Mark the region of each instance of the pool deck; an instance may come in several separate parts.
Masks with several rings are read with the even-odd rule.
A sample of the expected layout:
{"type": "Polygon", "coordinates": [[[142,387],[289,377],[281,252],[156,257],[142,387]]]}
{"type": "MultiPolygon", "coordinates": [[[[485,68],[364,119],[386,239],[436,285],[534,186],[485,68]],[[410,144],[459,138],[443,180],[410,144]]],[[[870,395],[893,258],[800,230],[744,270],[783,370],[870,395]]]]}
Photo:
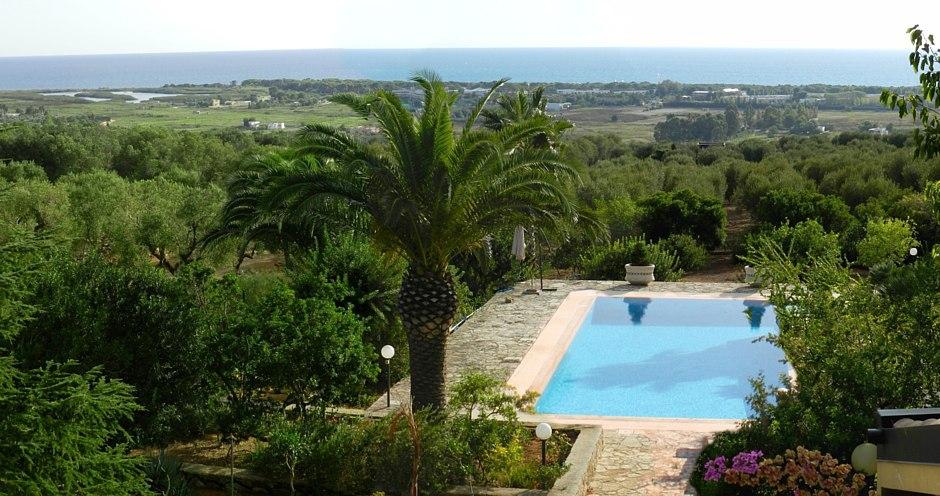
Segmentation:
{"type": "MultiPolygon", "coordinates": [[[[470,371],[482,371],[505,380],[518,389],[542,391],[596,295],[627,295],[631,296],[761,298],[754,288],[738,283],[674,282],[653,283],[647,287],[633,286],[619,281],[547,280],[544,287],[557,289],[539,294],[524,294],[525,290],[538,287],[538,281],[518,283],[512,291],[498,293],[472,315],[448,340],[445,370],[448,385],[470,371]]],[[[735,422],[726,420],[662,419],[523,414],[523,420],[547,421],[555,425],[597,425],[603,428],[604,445],[590,489],[590,495],[677,495],[692,494],[686,483],[698,453],[712,433],[735,428],[735,422]]],[[[405,379],[392,388],[393,408],[410,396],[409,380],[405,379]]],[[[369,410],[381,411],[386,406],[384,397],[376,401],[369,410]]]]}

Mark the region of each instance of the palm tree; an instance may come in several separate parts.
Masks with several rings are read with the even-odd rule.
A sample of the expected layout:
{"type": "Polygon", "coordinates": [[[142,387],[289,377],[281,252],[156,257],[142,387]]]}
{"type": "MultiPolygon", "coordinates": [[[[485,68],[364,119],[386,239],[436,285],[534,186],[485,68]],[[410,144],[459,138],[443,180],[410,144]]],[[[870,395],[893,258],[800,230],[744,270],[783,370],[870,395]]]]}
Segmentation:
{"type": "Polygon", "coordinates": [[[530,96],[527,91],[519,89],[515,94],[508,94],[500,95],[496,101],[497,107],[493,109],[485,109],[481,111],[484,127],[494,130],[498,130],[511,125],[534,120],[539,120],[546,124],[546,130],[536,135],[532,140],[533,146],[557,149],[559,145],[559,138],[564,131],[572,127],[570,122],[560,119],[552,119],[546,112],[547,100],[544,96],[544,87],[538,86],[530,96]]]}
{"type": "Polygon", "coordinates": [[[360,215],[343,205],[312,195],[305,195],[297,191],[274,191],[269,187],[287,178],[317,170],[322,166],[312,155],[296,157],[289,153],[272,153],[254,159],[247,168],[235,174],[228,185],[228,200],[224,207],[218,226],[203,239],[203,243],[210,244],[230,239],[237,239],[239,256],[235,269],[240,266],[250,245],[259,243],[282,251],[287,265],[291,265],[293,248],[305,249],[323,242],[324,227],[361,225],[360,215]]]}
{"type": "Polygon", "coordinates": [[[341,95],[332,98],[365,118],[374,119],[386,140],[383,147],[367,145],[339,129],[317,124],[308,125],[299,133],[296,153],[318,166],[296,169],[293,174],[272,177],[264,195],[266,205],[290,205],[291,215],[309,219],[309,210],[327,201],[340,201],[365,213],[371,221],[368,231],[381,248],[399,253],[408,262],[399,293],[398,309],[409,339],[413,408],[438,408],[444,405],[444,369],[446,342],[458,305],[448,266],[454,256],[480,246],[487,234],[516,225],[546,225],[570,222],[576,217],[571,185],[578,175],[552,149],[527,146],[535,137],[552,132],[552,121],[542,118],[505,123],[498,131],[474,126],[487,100],[506,80],[498,81],[474,108],[459,134],[455,132],[450,112],[457,95],[446,90],[442,81],[432,72],[413,77],[425,94],[421,113],[413,115],[392,92],[381,90],[367,96],[341,95]]]}

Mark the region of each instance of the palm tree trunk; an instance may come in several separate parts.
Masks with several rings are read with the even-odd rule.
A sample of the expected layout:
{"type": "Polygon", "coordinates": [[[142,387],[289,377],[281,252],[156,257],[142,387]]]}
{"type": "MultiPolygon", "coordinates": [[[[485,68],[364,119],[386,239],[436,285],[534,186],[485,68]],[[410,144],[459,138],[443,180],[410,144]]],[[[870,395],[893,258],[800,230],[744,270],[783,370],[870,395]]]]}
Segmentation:
{"type": "Polygon", "coordinates": [[[426,408],[439,409],[445,405],[445,378],[444,371],[446,344],[449,329],[457,310],[457,300],[452,277],[447,273],[441,275],[428,271],[420,271],[410,266],[403,278],[399,299],[399,311],[408,335],[410,363],[412,404],[415,411],[426,408]]]}

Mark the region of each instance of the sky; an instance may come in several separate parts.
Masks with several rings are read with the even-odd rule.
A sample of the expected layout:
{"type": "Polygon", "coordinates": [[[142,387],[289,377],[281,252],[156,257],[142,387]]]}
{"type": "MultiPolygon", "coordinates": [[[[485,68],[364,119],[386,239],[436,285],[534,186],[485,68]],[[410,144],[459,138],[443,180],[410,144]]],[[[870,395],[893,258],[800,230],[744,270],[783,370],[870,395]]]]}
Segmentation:
{"type": "Polygon", "coordinates": [[[11,56],[332,48],[574,47],[733,47],[776,48],[909,49],[904,29],[916,23],[940,33],[940,10],[907,9],[886,12],[887,3],[882,0],[789,0],[783,3],[758,0],[460,0],[277,0],[0,0],[0,56],[11,56]]]}

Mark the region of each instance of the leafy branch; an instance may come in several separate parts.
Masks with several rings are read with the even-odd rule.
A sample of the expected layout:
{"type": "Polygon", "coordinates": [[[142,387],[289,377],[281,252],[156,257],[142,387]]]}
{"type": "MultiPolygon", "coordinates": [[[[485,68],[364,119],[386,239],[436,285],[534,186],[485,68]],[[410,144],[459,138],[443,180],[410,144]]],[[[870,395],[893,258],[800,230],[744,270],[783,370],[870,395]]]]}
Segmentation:
{"type": "Polygon", "coordinates": [[[897,111],[900,119],[910,115],[911,119],[921,126],[913,131],[915,150],[915,156],[930,158],[940,154],[940,102],[940,53],[932,35],[925,35],[919,24],[907,29],[913,49],[909,56],[909,61],[912,68],[919,76],[920,85],[922,89],[921,94],[902,95],[887,89],[882,92],[880,99],[883,105],[897,111]]]}

